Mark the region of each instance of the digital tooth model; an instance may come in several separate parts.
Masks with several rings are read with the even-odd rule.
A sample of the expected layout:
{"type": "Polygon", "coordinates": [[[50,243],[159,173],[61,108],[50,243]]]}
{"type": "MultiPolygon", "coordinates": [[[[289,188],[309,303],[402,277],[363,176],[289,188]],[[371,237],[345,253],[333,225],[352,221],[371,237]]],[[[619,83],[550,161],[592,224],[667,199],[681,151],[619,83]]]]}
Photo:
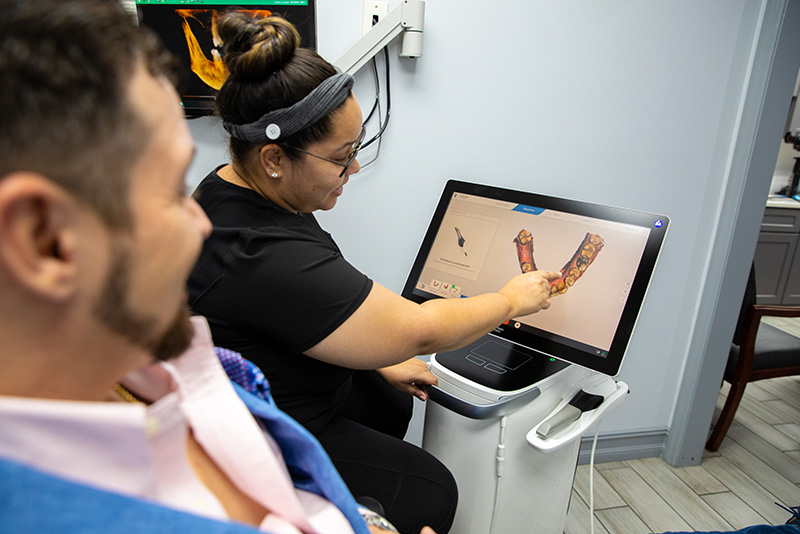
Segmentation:
{"type": "MultiPolygon", "coordinates": [[[[604,241],[600,234],[587,233],[573,256],[560,270],[561,276],[550,283],[550,297],[557,296],[566,292],[583,274],[595,259],[604,245],[604,241]]],[[[537,269],[533,257],[533,236],[528,230],[522,229],[514,240],[521,271],[525,273],[537,269]]]]}
{"type": "Polygon", "coordinates": [[[552,297],[566,292],[583,274],[595,259],[604,245],[604,240],[600,235],[596,234],[586,233],[585,237],[569,262],[561,269],[562,276],[551,283],[550,293],[552,297]]]}
{"type": "Polygon", "coordinates": [[[531,232],[523,228],[517,235],[514,240],[520,267],[523,273],[529,272],[533,270],[537,270],[533,257],[533,237],[531,232]]]}

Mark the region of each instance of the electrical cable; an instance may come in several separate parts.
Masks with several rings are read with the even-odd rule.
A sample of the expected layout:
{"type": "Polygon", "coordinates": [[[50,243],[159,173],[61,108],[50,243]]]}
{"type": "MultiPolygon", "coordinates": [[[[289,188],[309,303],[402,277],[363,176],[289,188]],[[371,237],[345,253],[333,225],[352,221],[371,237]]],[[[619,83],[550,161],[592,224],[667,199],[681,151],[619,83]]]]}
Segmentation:
{"type": "Polygon", "coordinates": [[[370,120],[377,108],[380,114],[379,106],[380,104],[380,86],[379,79],[377,71],[377,65],[374,56],[371,61],[373,74],[373,78],[375,83],[375,99],[373,103],[372,107],[366,118],[363,122],[365,124],[370,120]]]}
{"type": "Polygon", "coordinates": [[[372,64],[376,90],[374,103],[363,124],[367,124],[377,110],[378,116],[378,124],[379,130],[373,137],[363,143],[361,147],[362,150],[378,140],[377,148],[374,157],[369,161],[359,165],[361,169],[365,168],[375,163],[380,155],[380,151],[382,142],[382,135],[388,125],[391,112],[390,68],[390,64],[388,51],[388,47],[384,46],[383,51],[385,67],[386,93],[386,112],[384,118],[381,117],[380,86],[376,58],[372,58],[372,64]]]}
{"type": "MultiPolygon", "coordinates": [[[[370,112],[364,122],[365,125],[371,118],[376,110],[377,108],[378,116],[378,121],[379,131],[382,130],[383,125],[383,121],[381,117],[380,88],[380,82],[378,72],[376,59],[373,57],[371,61],[374,81],[376,89],[376,99],[370,112]]],[[[381,140],[379,139],[376,152],[371,160],[360,165],[361,168],[365,168],[373,164],[378,158],[380,154],[381,140]]]]}
{"type": "MultiPolygon", "coordinates": [[[[368,167],[377,161],[380,155],[380,151],[382,146],[382,135],[388,125],[389,118],[391,113],[390,69],[389,57],[388,52],[388,47],[383,47],[385,67],[386,89],[386,102],[387,108],[385,117],[381,120],[381,110],[380,101],[378,101],[378,113],[379,129],[378,133],[362,145],[362,148],[366,147],[371,144],[377,139],[378,142],[375,155],[371,160],[360,166],[363,168],[368,167]]],[[[376,87],[378,86],[377,69],[375,59],[373,57],[373,63],[376,82],[376,87]]]]}
{"type": "Polygon", "coordinates": [[[369,140],[362,144],[362,149],[365,148],[381,137],[389,122],[391,111],[391,101],[390,78],[390,64],[389,59],[388,50],[385,46],[383,49],[384,54],[386,87],[386,104],[387,108],[384,120],[378,133],[369,140]]]}
{"type": "Polygon", "coordinates": [[[590,457],[589,500],[590,524],[590,534],[594,534],[594,524],[593,491],[593,481],[594,461],[599,432],[599,421],[598,421],[593,440],[590,457]]]}
{"type": "Polygon", "coordinates": [[[495,491],[494,504],[491,521],[490,534],[494,534],[500,501],[501,479],[503,475],[505,458],[505,433],[507,422],[507,415],[503,415],[500,419],[500,432],[496,454],[496,486],[495,491]]]}

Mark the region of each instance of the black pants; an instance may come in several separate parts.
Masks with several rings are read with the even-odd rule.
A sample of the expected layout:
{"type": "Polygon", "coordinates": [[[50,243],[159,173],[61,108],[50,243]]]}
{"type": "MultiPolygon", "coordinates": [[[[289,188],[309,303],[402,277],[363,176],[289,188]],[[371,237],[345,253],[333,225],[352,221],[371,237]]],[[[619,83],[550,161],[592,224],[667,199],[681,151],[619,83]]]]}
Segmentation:
{"type": "Polygon", "coordinates": [[[344,408],[316,435],[356,499],[367,497],[375,499],[383,506],[386,518],[404,534],[418,534],[423,526],[429,525],[439,534],[447,534],[454,519],[458,494],[455,480],[447,468],[433,456],[420,448],[403,440],[413,411],[413,398],[392,388],[375,371],[357,371],[353,378],[353,386],[344,408]]]}

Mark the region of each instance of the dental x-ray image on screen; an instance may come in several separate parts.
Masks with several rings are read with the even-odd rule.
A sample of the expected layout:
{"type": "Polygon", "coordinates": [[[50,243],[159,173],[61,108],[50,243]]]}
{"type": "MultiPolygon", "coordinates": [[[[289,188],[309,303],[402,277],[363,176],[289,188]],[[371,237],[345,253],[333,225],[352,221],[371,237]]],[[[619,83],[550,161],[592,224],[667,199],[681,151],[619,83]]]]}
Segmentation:
{"type": "Polygon", "coordinates": [[[662,215],[451,180],[447,183],[403,291],[403,296],[417,302],[438,298],[462,298],[498,290],[514,275],[534,270],[558,271],[562,275],[551,283],[551,305],[549,309],[514,319],[498,327],[492,335],[550,356],[612,376],[618,373],[668,227],[669,219],[662,215]]]}
{"type": "Polygon", "coordinates": [[[219,18],[229,11],[241,11],[257,18],[275,15],[285,18],[294,24],[300,33],[302,47],[316,49],[316,0],[241,0],[234,2],[227,0],[134,0],[140,25],[147,27],[156,33],[170,52],[177,58],[179,70],[178,90],[187,116],[193,117],[214,114],[214,96],[228,75],[223,63],[220,48],[221,43],[216,29],[219,18]]]}

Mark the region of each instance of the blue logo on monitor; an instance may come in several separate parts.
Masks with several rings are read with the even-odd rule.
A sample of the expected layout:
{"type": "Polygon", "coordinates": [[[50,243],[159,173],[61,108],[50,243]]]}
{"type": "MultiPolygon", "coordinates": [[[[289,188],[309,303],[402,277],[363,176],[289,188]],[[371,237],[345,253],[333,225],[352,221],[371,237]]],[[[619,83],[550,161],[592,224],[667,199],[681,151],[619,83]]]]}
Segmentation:
{"type": "Polygon", "coordinates": [[[655,227],[657,228],[661,228],[663,225],[663,221],[661,220],[657,220],[654,224],[655,227]]]}

